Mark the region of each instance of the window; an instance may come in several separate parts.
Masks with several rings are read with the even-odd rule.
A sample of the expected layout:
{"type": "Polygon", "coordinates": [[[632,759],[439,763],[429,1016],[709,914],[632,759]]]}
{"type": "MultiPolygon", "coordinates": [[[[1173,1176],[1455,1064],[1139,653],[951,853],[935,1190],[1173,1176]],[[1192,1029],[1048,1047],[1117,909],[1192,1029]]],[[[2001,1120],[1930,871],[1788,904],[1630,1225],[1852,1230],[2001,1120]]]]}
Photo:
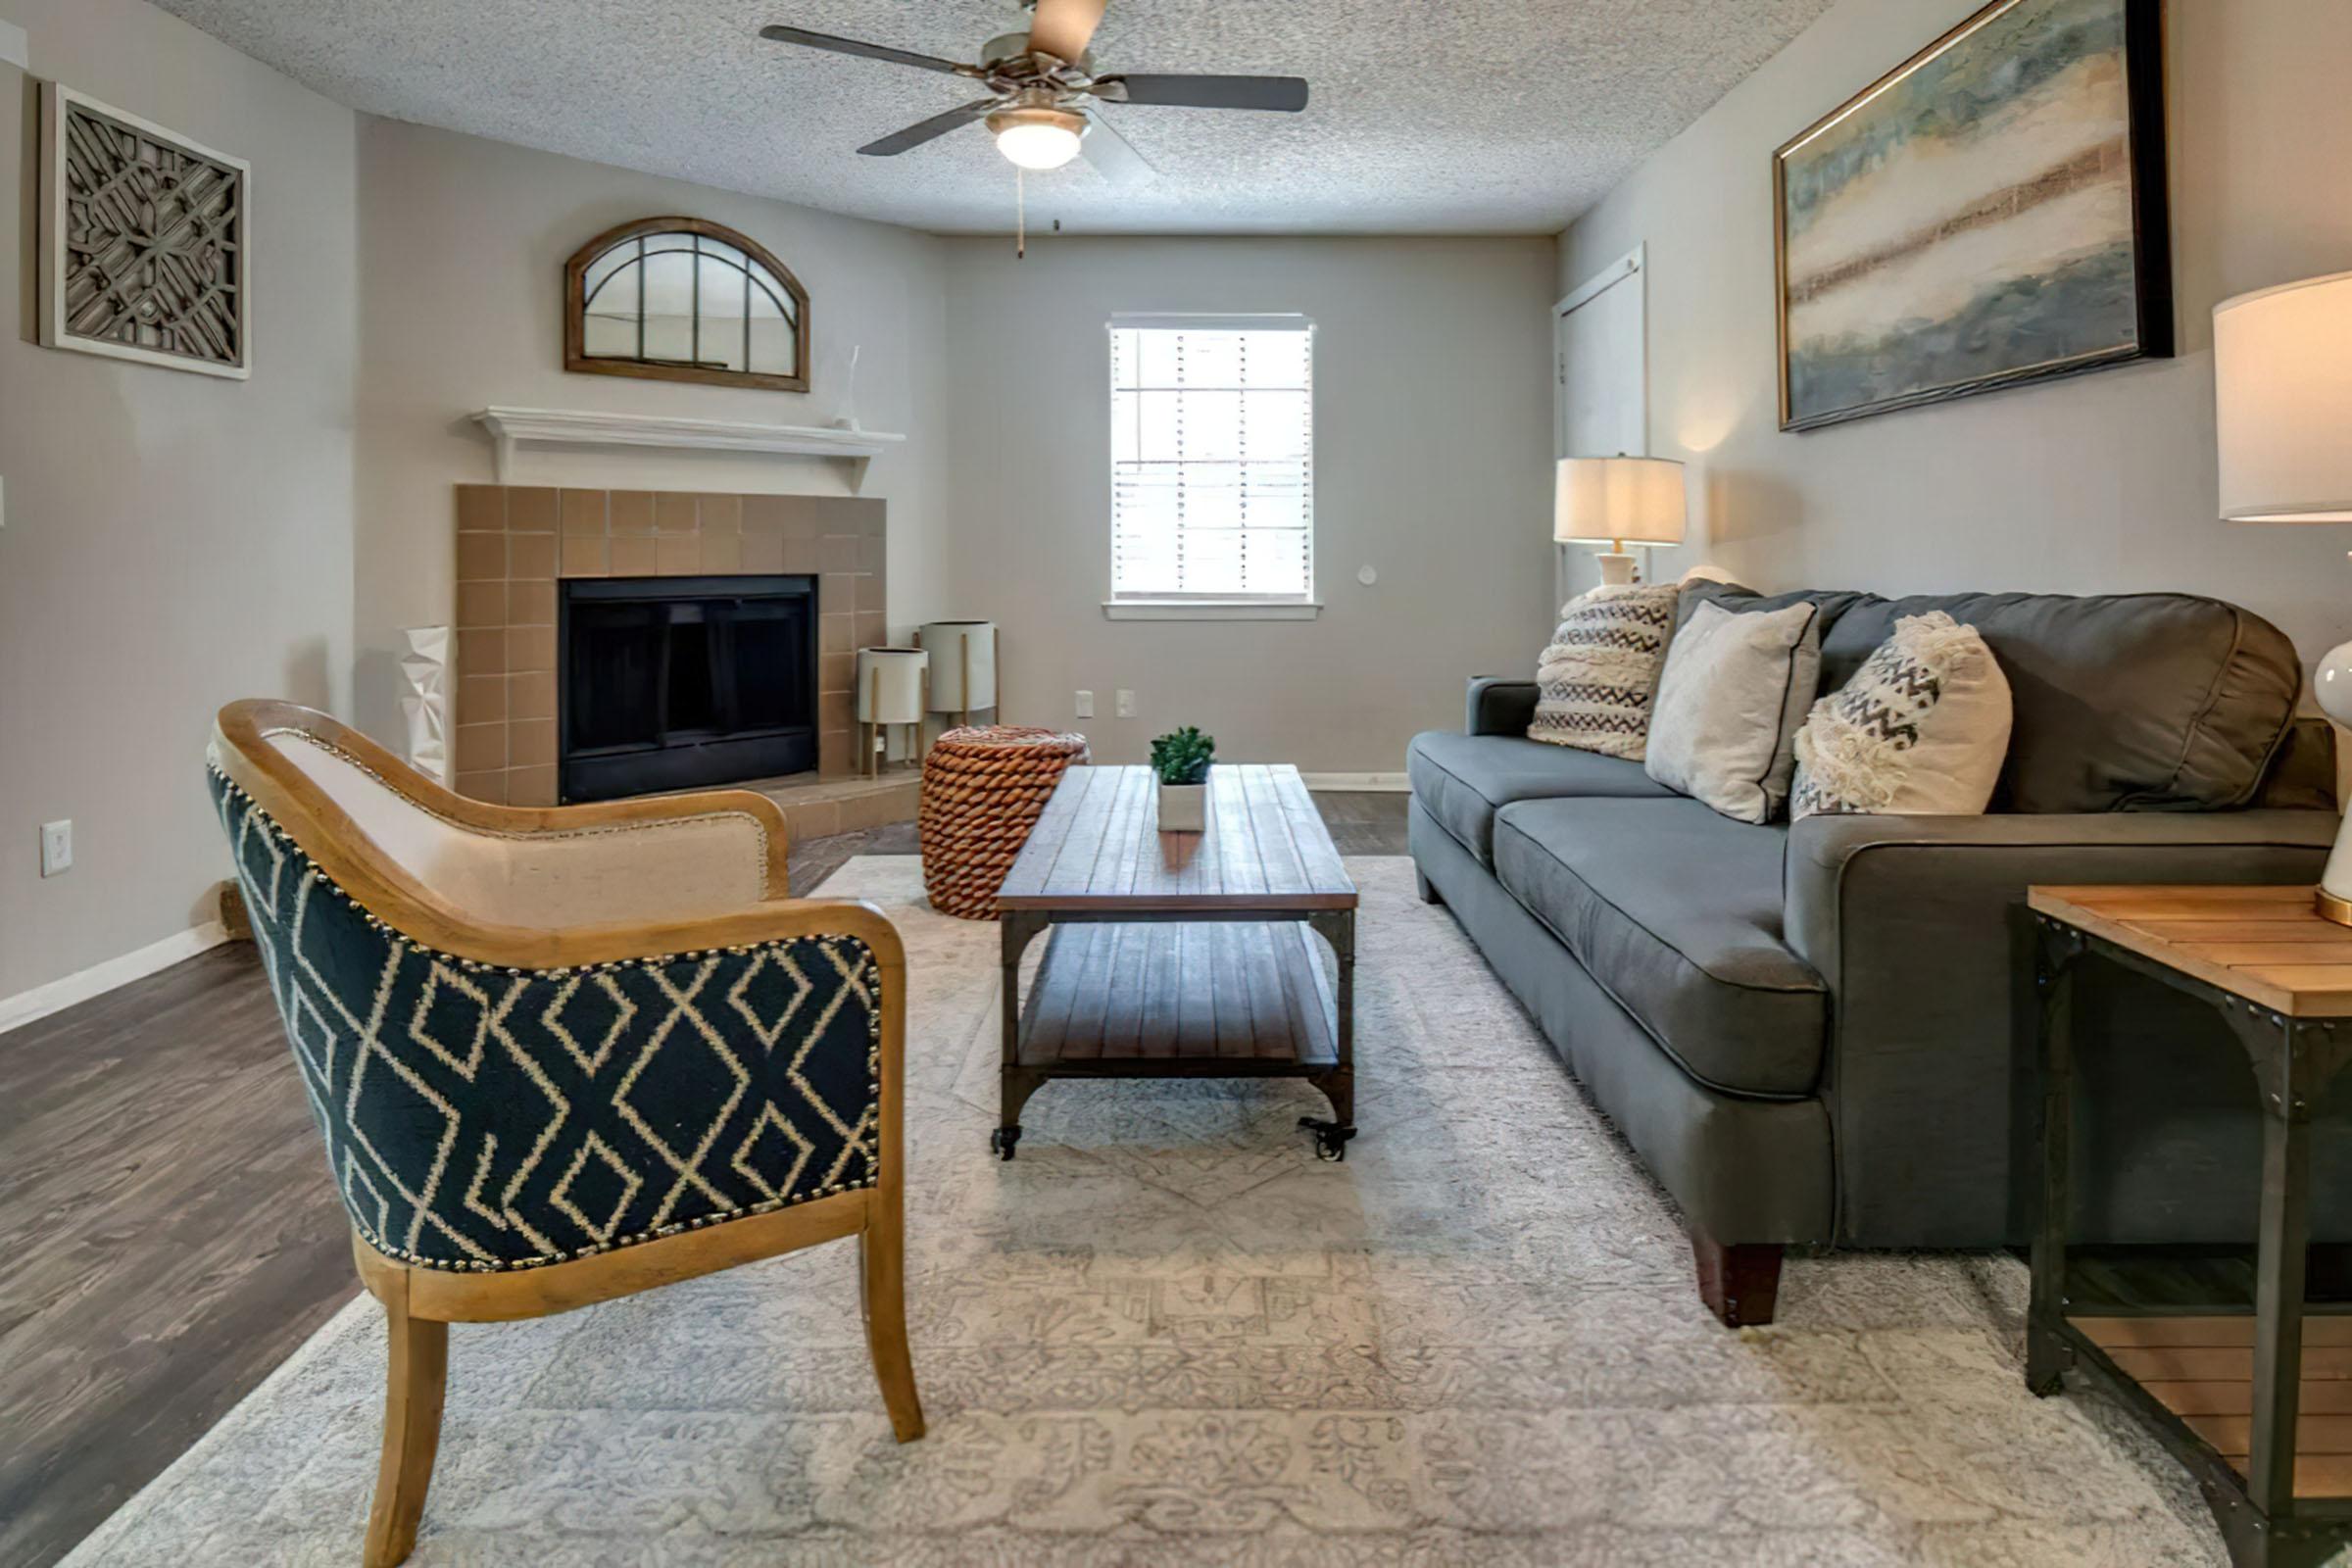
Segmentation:
{"type": "Polygon", "coordinates": [[[1112,489],[1112,587],[1106,614],[1218,613],[1313,614],[1312,327],[1301,316],[1255,317],[1116,317],[1111,320],[1112,489]]]}
{"type": "Polygon", "coordinates": [[[744,234],[693,218],[659,218],[628,223],[599,236],[575,253],[567,267],[566,369],[585,372],[757,386],[775,390],[808,391],[808,296],[778,260],[744,234]]]}

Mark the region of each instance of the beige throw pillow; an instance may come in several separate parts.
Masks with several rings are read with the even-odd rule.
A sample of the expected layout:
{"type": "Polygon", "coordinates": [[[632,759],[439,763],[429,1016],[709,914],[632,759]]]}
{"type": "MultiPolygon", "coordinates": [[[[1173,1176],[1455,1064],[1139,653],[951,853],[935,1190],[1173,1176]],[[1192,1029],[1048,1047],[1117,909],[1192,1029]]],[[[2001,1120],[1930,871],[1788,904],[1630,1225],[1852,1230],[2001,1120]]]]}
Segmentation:
{"type": "Polygon", "coordinates": [[[1678,588],[1673,584],[1600,586],[1570,602],[1538,666],[1539,701],[1528,734],[1531,739],[1636,760],[1642,760],[1654,695],[1676,614],[1678,588]]]}
{"type": "Polygon", "coordinates": [[[1980,633],[1939,611],[1898,620],[1892,635],[1875,651],[1843,688],[1818,702],[1798,737],[1793,816],[1834,813],[1974,815],[1985,811],[2004,762],[2014,714],[2008,682],[1980,633]]]}
{"type": "Polygon", "coordinates": [[[1660,682],[1646,758],[1648,776],[1736,819],[1761,824],[1772,819],[1785,804],[1794,763],[1794,736],[1813,698],[1819,670],[1818,607],[1806,602],[1773,612],[1734,613],[1711,602],[1702,604],[1673,641],[1660,682]]]}

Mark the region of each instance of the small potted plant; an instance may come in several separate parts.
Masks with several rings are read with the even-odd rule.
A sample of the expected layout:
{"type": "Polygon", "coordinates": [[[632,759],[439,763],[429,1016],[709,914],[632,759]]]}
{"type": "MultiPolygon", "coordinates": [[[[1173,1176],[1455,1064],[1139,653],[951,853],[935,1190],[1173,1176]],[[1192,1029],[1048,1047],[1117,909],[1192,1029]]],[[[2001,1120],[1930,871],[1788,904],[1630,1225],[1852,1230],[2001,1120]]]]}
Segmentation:
{"type": "Polygon", "coordinates": [[[1188,726],[1152,740],[1150,762],[1158,780],[1157,797],[1158,829],[1164,832],[1198,832],[1204,831],[1208,774],[1213,760],[1214,741],[1194,726],[1188,726]]]}

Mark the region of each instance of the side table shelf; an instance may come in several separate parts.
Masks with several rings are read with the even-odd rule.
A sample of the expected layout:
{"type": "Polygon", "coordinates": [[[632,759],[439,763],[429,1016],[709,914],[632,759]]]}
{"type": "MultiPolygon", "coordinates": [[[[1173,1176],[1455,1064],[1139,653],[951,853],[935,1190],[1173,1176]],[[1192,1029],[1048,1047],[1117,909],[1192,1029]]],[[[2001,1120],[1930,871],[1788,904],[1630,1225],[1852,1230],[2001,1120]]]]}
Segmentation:
{"type": "Polygon", "coordinates": [[[2352,1053],[2352,932],[2314,913],[2309,887],[2034,887],[2028,892],[2031,992],[2021,1015],[2034,1019],[2041,1076],[2044,1175],[2033,1251],[2027,1380],[2036,1395],[2056,1394],[2070,1369],[2108,1391],[2146,1423],[2196,1478],[2237,1565],[2295,1568],[2323,1563],[2352,1541],[2352,1317],[2306,1305],[2312,1110],[2352,1053]],[[2263,1174],[2252,1306],[2123,1316],[2082,1299],[2066,1234],[2072,1207],[2075,978],[2086,960],[2121,965],[2213,1005],[2247,1054],[2263,1111],[2263,1174]]]}

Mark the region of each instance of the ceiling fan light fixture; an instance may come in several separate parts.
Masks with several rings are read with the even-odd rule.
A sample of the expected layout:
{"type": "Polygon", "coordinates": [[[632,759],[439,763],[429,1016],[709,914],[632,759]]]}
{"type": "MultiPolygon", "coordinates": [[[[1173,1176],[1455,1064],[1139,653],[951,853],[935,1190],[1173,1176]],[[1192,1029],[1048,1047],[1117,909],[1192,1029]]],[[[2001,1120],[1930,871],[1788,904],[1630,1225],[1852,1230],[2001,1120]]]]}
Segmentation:
{"type": "Polygon", "coordinates": [[[1024,170],[1042,172],[1061,168],[1079,155],[1086,119],[1076,112],[1054,108],[1026,107],[1004,110],[989,116],[986,122],[1002,155],[1024,170]]]}

